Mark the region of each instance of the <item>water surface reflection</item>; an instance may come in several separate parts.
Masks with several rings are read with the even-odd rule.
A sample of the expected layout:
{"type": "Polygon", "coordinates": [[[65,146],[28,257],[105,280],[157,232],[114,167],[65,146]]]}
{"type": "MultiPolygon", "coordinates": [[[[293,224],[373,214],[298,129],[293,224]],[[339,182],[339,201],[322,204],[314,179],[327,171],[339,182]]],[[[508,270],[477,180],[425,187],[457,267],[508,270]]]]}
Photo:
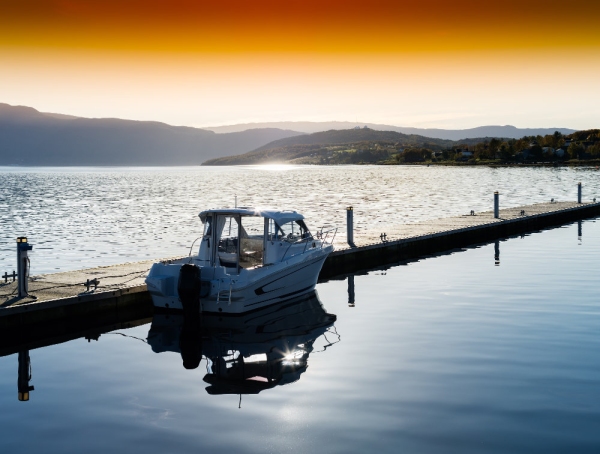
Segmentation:
{"type": "Polygon", "coordinates": [[[315,341],[323,335],[325,343],[323,350],[341,340],[334,326],[336,316],[325,311],[317,295],[315,291],[309,295],[272,306],[240,316],[207,315],[174,313],[158,313],[154,315],[148,336],[148,342],[154,352],[159,353],[168,351],[181,353],[184,369],[196,369],[205,357],[207,373],[202,380],[210,385],[205,390],[210,394],[257,394],[264,390],[291,383],[296,382],[308,367],[308,357],[314,350],[315,341]]]}
{"type": "Polygon", "coordinates": [[[219,450],[244,454],[295,452],[299,453],[468,453],[597,452],[600,445],[600,313],[597,279],[600,268],[600,222],[588,220],[541,232],[517,236],[429,258],[409,261],[316,284],[325,309],[315,299],[235,318],[197,320],[164,316],[142,320],[94,330],[77,327],[71,335],[16,332],[13,342],[0,331],[0,426],[0,452],[93,453],[140,451],[149,454],[169,452],[192,453],[219,450]],[[21,388],[35,386],[28,402],[17,402],[18,353],[24,360],[28,350],[34,372],[21,360],[21,388]],[[339,339],[335,331],[343,334],[343,341],[317,355],[320,350],[339,339]],[[335,321],[327,318],[327,312],[336,313],[335,321]],[[238,410],[239,393],[244,401],[238,410]]]}

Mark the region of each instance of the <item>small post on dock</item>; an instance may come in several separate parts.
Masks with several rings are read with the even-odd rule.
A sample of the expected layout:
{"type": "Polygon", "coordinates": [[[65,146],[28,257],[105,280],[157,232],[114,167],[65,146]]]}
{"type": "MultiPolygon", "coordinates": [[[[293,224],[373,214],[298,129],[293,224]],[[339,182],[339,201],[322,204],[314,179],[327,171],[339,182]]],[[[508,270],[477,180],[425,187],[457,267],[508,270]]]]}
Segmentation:
{"type": "Polygon", "coordinates": [[[494,193],[494,218],[498,219],[499,217],[499,192],[497,191],[495,192],[494,193]]]}
{"type": "Polygon", "coordinates": [[[353,240],[353,208],[354,207],[350,206],[346,208],[347,212],[347,240],[348,244],[352,247],[356,247],[353,240]]]}
{"type": "Polygon", "coordinates": [[[582,203],[582,184],[580,181],[578,184],[578,196],[577,203],[580,204],[582,203]]]}
{"type": "Polygon", "coordinates": [[[32,246],[27,241],[27,237],[17,237],[17,268],[18,290],[18,297],[22,298],[28,295],[28,282],[29,268],[28,251],[32,250],[32,246]]]}
{"type": "Polygon", "coordinates": [[[348,278],[348,303],[349,307],[355,307],[355,292],[354,275],[349,275],[348,278]]]}

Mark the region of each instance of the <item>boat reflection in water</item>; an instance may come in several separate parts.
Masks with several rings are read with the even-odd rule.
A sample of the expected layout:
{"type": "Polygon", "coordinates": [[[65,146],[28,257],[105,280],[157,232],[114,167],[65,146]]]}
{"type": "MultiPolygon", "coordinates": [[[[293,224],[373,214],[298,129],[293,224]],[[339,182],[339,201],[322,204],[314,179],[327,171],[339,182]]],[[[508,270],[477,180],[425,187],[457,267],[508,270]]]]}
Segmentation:
{"type": "Polygon", "coordinates": [[[341,340],[333,325],[337,317],[325,311],[316,292],[242,315],[201,315],[197,310],[186,313],[155,313],[148,336],[148,342],[156,353],[168,351],[180,352],[185,369],[196,369],[203,358],[207,359],[208,372],[203,380],[210,385],[206,389],[209,394],[256,394],[263,390],[297,381],[307,368],[308,356],[314,351],[316,340],[323,336],[318,348],[322,351],[341,340]]]}

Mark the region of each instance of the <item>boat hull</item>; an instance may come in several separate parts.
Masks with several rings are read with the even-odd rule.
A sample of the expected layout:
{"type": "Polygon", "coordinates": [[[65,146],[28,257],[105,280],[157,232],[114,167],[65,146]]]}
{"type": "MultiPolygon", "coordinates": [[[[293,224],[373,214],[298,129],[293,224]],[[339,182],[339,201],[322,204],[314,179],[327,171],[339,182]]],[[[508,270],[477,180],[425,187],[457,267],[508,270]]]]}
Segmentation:
{"type": "MultiPolygon", "coordinates": [[[[214,269],[204,270],[201,266],[201,273],[204,287],[209,289],[206,295],[200,298],[202,312],[206,313],[229,314],[237,314],[257,310],[313,291],[318,279],[320,271],[329,252],[325,249],[296,260],[291,260],[285,263],[248,271],[242,275],[231,275],[218,276],[212,279],[205,279],[205,275],[214,269]]],[[[147,280],[148,288],[151,294],[154,306],[160,308],[182,310],[183,306],[177,294],[176,284],[181,264],[160,265],[156,264],[152,269],[147,280]]]]}

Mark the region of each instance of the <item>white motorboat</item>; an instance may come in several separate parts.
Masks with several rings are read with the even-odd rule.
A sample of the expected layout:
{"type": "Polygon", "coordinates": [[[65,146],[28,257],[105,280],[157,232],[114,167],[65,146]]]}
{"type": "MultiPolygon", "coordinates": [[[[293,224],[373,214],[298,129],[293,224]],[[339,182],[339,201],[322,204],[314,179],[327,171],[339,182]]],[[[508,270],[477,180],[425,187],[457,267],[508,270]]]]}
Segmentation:
{"type": "Polygon", "coordinates": [[[313,236],[305,224],[303,215],[294,211],[283,211],[268,209],[235,208],[231,209],[214,209],[201,212],[199,216],[204,226],[204,231],[197,254],[183,259],[157,263],[152,266],[146,281],[155,307],[173,309],[184,309],[185,301],[196,302],[198,293],[202,312],[231,313],[243,313],[268,306],[290,298],[311,292],[314,288],[324,261],[332,250],[336,230],[322,231],[313,236]]]}

